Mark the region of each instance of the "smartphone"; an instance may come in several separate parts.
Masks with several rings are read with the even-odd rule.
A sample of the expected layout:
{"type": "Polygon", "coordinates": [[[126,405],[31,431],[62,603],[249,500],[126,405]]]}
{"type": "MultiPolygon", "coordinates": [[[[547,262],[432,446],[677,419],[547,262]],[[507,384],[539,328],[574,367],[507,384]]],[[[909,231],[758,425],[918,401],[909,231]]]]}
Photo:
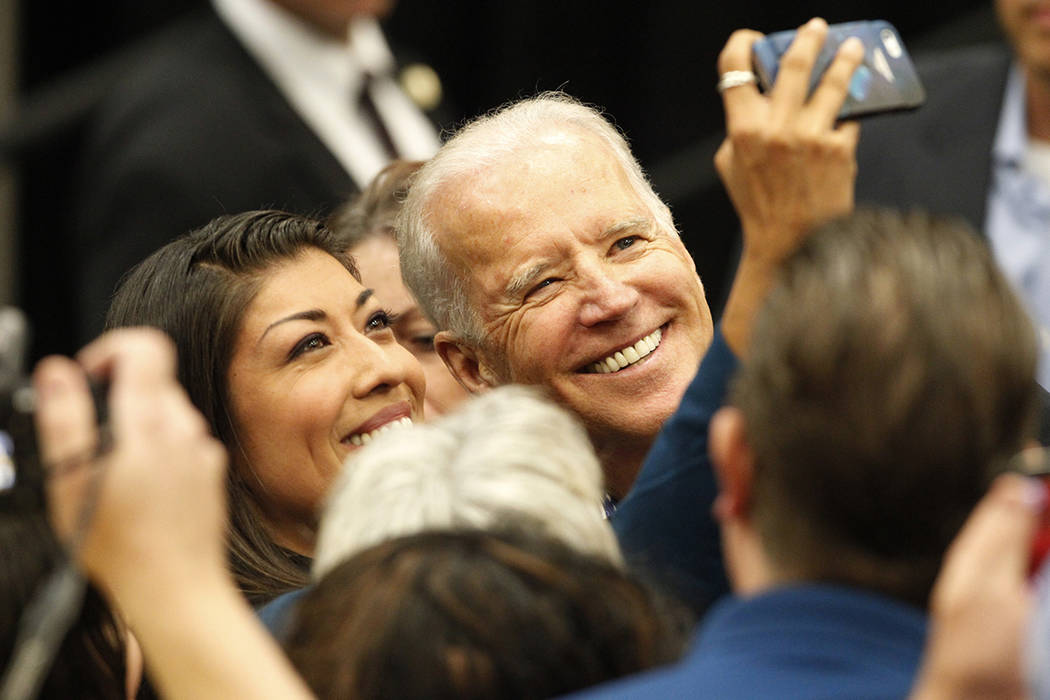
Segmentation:
{"type": "MultiPolygon", "coordinates": [[[[875,20],[831,25],[823,48],[818,56],[810,80],[810,94],[814,90],[821,77],[832,61],[841,43],[850,37],[858,37],[865,46],[864,60],[854,73],[845,102],[838,115],[839,119],[850,119],[881,113],[917,109],[925,100],[925,92],[912,62],[896,29],[887,21],[875,20]]],[[[795,37],[796,32],[792,30],[773,33],[757,41],[753,48],[753,63],[759,85],[763,91],[768,91],[775,82],[781,58],[795,37]]]]}

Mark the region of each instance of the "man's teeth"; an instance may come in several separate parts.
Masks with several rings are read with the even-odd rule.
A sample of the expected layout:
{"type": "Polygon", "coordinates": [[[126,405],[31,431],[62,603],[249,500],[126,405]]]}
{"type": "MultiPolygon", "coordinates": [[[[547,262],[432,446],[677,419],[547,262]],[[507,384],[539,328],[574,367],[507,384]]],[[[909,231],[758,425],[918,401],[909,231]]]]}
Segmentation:
{"type": "Polygon", "coordinates": [[[640,340],[633,345],[624,348],[605,358],[587,366],[587,370],[594,373],[608,373],[615,372],[637,362],[655,350],[660,343],[663,332],[658,328],[651,334],[640,340]]]}
{"type": "Polygon", "coordinates": [[[409,417],[404,417],[386,424],[372,431],[365,433],[351,435],[349,439],[350,443],[356,446],[367,445],[380,434],[396,428],[412,426],[412,421],[409,417]]]}

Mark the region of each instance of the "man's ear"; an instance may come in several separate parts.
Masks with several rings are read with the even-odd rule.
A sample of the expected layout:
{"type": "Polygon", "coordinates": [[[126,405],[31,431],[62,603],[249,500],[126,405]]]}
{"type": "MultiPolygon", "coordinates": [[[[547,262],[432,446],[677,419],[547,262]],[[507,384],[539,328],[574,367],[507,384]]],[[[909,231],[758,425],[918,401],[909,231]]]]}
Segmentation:
{"type": "Polygon", "coordinates": [[[499,384],[496,374],[474,346],[461,340],[448,331],[439,331],[434,338],[435,349],[448,369],[464,388],[473,393],[480,393],[499,384]]]}
{"type": "Polygon", "coordinates": [[[718,522],[725,523],[728,519],[750,520],[754,466],[753,453],[747,439],[746,421],[738,408],[724,407],[713,416],[709,432],[709,450],[716,477],[719,483],[719,494],[714,505],[714,513],[718,522]]]}

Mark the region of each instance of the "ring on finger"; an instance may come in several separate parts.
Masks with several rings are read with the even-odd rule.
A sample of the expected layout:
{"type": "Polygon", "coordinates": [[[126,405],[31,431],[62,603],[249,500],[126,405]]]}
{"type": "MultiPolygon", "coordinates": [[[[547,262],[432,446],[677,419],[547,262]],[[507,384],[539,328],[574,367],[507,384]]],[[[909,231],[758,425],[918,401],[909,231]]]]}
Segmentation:
{"type": "Polygon", "coordinates": [[[717,84],[717,90],[720,94],[730,88],[756,83],[758,78],[755,73],[751,71],[735,70],[725,72],[721,75],[717,84]]]}

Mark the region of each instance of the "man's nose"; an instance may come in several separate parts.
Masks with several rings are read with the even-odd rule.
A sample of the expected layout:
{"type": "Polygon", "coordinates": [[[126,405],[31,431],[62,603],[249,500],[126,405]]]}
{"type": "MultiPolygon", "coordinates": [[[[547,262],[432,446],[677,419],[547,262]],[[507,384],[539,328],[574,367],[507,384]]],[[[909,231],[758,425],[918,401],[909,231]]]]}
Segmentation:
{"type": "Polygon", "coordinates": [[[591,271],[583,280],[583,298],[579,313],[579,321],[582,326],[589,327],[623,318],[636,306],[639,300],[639,293],[634,287],[623,280],[612,271],[604,268],[591,271]]]}

